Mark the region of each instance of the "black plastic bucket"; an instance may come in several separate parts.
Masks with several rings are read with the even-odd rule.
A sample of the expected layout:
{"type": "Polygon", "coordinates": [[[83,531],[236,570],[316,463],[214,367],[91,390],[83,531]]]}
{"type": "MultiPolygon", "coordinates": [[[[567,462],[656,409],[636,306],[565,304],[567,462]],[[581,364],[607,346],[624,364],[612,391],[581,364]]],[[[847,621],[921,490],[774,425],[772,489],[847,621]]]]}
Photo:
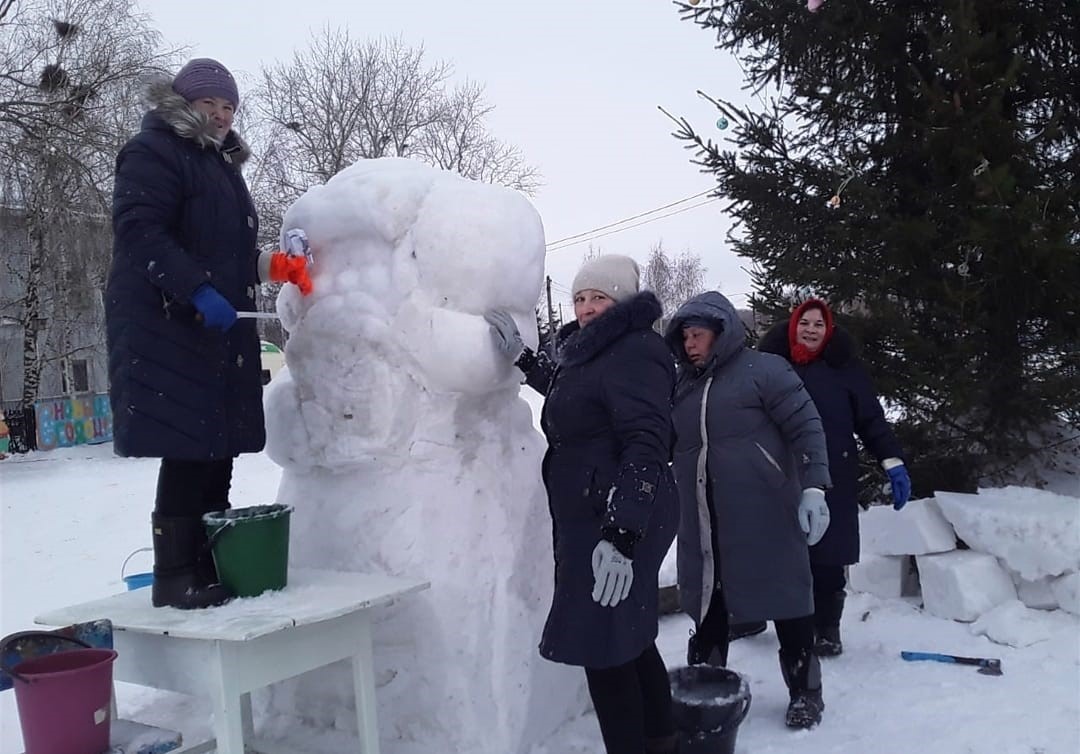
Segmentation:
{"type": "Polygon", "coordinates": [[[701,665],[674,669],[670,673],[675,721],[679,736],[679,754],[734,754],[738,728],[750,710],[751,696],[748,682],[739,673],[726,668],[701,665]]]}

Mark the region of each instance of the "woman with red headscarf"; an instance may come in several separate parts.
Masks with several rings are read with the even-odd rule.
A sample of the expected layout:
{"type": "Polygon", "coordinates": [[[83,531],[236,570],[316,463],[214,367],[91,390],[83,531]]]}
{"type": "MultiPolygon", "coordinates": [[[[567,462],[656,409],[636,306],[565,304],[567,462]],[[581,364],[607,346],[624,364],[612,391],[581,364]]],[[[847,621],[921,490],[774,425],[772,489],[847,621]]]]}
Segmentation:
{"type": "Polygon", "coordinates": [[[781,355],[790,361],[813,399],[822,419],[826,435],[832,488],[826,494],[830,515],[830,524],[823,538],[809,549],[814,588],[816,641],[815,652],[820,656],[835,656],[843,652],[839,626],[845,599],[845,566],[859,560],[858,493],[859,462],[856,435],[884,468],[890,479],[895,510],[900,510],[910,498],[911,482],[903,462],[901,448],[886,419],[875,389],[865,368],[857,357],[854,339],[835,323],[829,306],[820,299],[808,299],[796,308],[788,320],[774,325],[758,344],[759,351],[781,355]]]}

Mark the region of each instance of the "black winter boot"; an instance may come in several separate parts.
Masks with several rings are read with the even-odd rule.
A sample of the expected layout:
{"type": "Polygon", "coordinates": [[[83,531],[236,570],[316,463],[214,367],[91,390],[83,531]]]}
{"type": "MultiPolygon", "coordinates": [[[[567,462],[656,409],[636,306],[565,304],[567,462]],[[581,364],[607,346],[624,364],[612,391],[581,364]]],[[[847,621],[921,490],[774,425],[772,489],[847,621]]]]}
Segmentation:
{"type": "Polygon", "coordinates": [[[840,633],[840,623],[846,597],[846,592],[841,590],[836,592],[826,593],[815,593],[815,637],[814,652],[820,657],[830,657],[842,654],[843,648],[840,633]]]}
{"type": "Polygon", "coordinates": [[[825,705],[823,701],[820,662],[817,656],[807,649],[790,656],[780,649],[779,658],[784,680],[789,690],[790,701],[787,709],[785,722],[788,727],[804,729],[809,729],[820,723],[825,705]]]}
{"type": "Polygon", "coordinates": [[[234,596],[221,584],[206,584],[199,574],[199,557],[205,552],[206,536],[201,519],[194,517],[167,517],[154,513],[152,517],[154,555],[154,579],[152,589],[152,603],[155,607],[170,606],[182,609],[197,609],[222,605],[234,596]]]}
{"type": "Polygon", "coordinates": [[[678,734],[674,733],[667,736],[654,738],[645,738],[645,750],[646,754],[678,754],[678,734]]]}
{"type": "Polygon", "coordinates": [[[729,628],[729,641],[734,641],[759,634],[765,631],[767,627],[766,621],[754,621],[752,622],[731,624],[729,628]]]}
{"type": "MultiPolygon", "coordinates": [[[[198,578],[201,586],[209,586],[219,584],[220,580],[205,527],[200,516],[199,520],[200,524],[197,536],[198,542],[196,566],[198,578]]],[[[209,513],[219,513],[220,509],[206,512],[209,513]]],[[[222,510],[226,510],[231,507],[227,504],[222,510]]]]}
{"type": "Polygon", "coordinates": [[[687,657],[687,664],[691,666],[706,664],[716,667],[726,667],[728,652],[728,645],[726,641],[721,645],[712,643],[698,633],[691,632],[688,642],[687,657]]]}

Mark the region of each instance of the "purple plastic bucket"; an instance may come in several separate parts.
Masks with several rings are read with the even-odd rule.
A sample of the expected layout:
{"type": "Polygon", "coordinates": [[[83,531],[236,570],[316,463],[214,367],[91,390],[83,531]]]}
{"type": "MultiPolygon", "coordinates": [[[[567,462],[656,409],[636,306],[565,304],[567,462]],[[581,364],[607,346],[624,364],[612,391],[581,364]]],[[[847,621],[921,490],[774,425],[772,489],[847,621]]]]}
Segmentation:
{"type": "Polygon", "coordinates": [[[102,754],[109,749],[113,663],[117,656],[117,651],[102,649],[79,649],[54,653],[24,661],[12,668],[12,677],[26,754],[102,754]]]}

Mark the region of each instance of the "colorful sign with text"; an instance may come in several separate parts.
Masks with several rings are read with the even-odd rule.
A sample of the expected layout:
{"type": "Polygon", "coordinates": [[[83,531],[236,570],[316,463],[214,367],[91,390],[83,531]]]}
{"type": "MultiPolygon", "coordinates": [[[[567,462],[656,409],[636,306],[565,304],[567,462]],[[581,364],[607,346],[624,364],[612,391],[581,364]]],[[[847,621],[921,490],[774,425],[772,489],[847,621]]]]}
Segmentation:
{"type": "Polygon", "coordinates": [[[35,412],[37,427],[37,450],[47,450],[84,444],[95,444],[112,441],[112,414],[108,394],[93,395],[42,400],[35,403],[35,412]]]}

